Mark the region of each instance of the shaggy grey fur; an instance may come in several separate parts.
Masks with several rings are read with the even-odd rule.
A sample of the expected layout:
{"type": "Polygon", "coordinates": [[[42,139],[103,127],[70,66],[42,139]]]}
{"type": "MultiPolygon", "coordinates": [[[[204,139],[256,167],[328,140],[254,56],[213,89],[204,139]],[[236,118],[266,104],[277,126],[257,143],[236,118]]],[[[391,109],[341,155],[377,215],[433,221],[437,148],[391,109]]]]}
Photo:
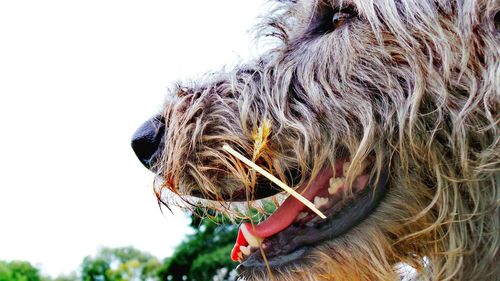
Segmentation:
{"type": "MultiPolygon", "coordinates": [[[[299,265],[271,269],[274,280],[396,280],[395,265],[402,262],[412,266],[423,280],[498,280],[500,276],[499,258],[500,198],[500,147],[499,143],[500,39],[497,20],[500,4],[495,0],[334,0],[330,1],[277,1],[272,12],[258,29],[262,39],[270,36],[278,41],[277,46],[257,60],[174,89],[163,111],[166,127],[163,154],[156,166],[161,189],[168,188],[184,198],[192,194],[218,200],[225,207],[228,196],[242,189],[253,190],[257,176],[221,149],[225,142],[251,157],[254,150],[254,133],[264,120],[271,121],[272,131],[268,144],[256,162],[285,181],[293,171],[301,173],[300,182],[292,182],[294,186],[312,179],[324,166],[331,165],[342,155],[348,155],[354,165],[368,158],[374,159],[372,177],[388,171],[391,189],[375,213],[345,235],[316,247],[299,265]],[[348,14],[340,21],[331,21],[338,12],[348,14]]],[[[270,280],[270,272],[254,270],[243,274],[244,280],[270,280]]]]}

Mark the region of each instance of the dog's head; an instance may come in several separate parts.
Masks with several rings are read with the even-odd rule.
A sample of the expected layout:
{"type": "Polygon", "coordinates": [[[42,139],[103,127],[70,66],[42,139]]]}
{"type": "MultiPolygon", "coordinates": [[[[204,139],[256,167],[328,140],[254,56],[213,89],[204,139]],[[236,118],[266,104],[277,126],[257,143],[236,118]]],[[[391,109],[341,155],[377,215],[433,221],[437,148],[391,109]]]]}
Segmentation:
{"type": "Polygon", "coordinates": [[[500,90],[500,63],[499,2],[495,0],[396,0],[348,1],[277,1],[272,12],[259,28],[261,36],[278,39],[280,43],[259,59],[188,85],[180,85],[173,90],[162,113],[145,123],[136,133],[132,144],[141,162],[157,174],[159,198],[163,187],[189,202],[189,197],[203,198],[206,204],[220,203],[219,209],[231,210],[231,202],[256,200],[278,195],[282,190],[222,149],[223,145],[228,144],[314,202],[328,217],[322,220],[292,198],[286,199],[266,220],[254,225],[244,224],[232,255],[241,262],[239,272],[249,280],[268,278],[302,280],[389,280],[396,278],[397,264],[407,264],[432,280],[486,280],[498,277],[499,269],[494,267],[494,259],[498,257],[500,144],[498,130],[500,90]]]}

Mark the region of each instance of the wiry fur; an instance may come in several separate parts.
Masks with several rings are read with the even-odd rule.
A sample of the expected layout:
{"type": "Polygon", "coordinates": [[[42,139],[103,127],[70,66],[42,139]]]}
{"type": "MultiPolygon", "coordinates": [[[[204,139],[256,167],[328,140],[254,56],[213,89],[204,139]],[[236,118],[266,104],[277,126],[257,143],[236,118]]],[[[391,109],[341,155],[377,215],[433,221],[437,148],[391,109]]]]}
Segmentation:
{"type": "MultiPolygon", "coordinates": [[[[385,170],[390,176],[390,191],[375,213],[347,234],[318,246],[300,265],[273,269],[274,280],[396,280],[395,265],[401,262],[416,268],[422,280],[499,280],[500,174],[499,142],[500,38],[494,19],[500,8],[497,0],[371,0],[337,1],[328,2],[300,1],[280,1],[261,27],[260,34],[280,40],[277,46],[256,61],[238,67],[232,71],[213,74],[206,80],[176,88],[166,105],[164,115],[167,128],[163,156],[157,167],[165,186],[182,195],[201,192],[208,198],[223,200],[221,196],[243,188],[253,189],[248,168],[222,150],[222,145],[226,143],[251,156],[254,148],[252,134],[264,119],[272,122],[272,135],[258,163],[282,179],[292,170],[301,171],[301,182],[309,180],[325,165],[331,165],[339,155],[349,154],[354,164],[371,156],[375,159],[374,176],[385,170]],[[312,34],[309,29],[319,11],[328,5],[336,7],[352,5],[360,16],[330,34],[312,34]]],[[[265,271],[249,273],[244,280],[269,280],[269,274],[265,271]]]]}

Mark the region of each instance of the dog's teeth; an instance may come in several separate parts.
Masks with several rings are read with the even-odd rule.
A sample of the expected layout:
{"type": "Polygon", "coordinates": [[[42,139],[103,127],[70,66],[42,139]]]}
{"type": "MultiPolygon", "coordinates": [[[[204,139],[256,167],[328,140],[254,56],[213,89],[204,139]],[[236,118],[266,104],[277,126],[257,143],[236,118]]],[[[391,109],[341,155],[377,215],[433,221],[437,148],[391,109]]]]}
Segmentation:
{"type": "Polygon", "coordinates": [[[300,212],[295,221],[299,221],[307,216],[309,214],[306,212],[300,212]]]}
{"type": "Polygon", "coordinates": [[[320,209],[320,208],[328,203],[328,198],[316,196],[314,199],[314,204],[316,208],[320,209]]]}
{"type": "Polygon", "coordinates": [[[249,245],[253,247],[259,247],[262,241],[262,239],[253,235],[247,227],[251,227],[251,225],[250,224],[246,224],[241,227],[242,233],[249,245]]]}
{"type": "Polygon", "coordinates": [[[243,255],[248,256],[249,256],[251,252],[250,247],[251,246],[240,246],[240,250],[242,254],[243,252],[243,255]]]}
{"type": "Polygon", "coordinates": [[[345,184],[345,178],[343,177],[341,178],[330,178],[328,192],[332,195],[336,193],[339,189],[341,187],[345,184]]]}

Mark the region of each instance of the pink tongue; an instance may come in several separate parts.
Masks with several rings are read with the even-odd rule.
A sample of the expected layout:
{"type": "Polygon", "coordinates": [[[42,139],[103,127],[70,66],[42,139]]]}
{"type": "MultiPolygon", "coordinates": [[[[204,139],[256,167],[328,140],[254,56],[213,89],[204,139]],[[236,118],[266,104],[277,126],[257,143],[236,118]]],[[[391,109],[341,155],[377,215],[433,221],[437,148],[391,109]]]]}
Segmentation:
{"type": "MultiPolygon", "coordinates": [[[[256,236],[262,238],[267,238],[283,230],[289,226],[306,206],[292,196],[289,196],[277,210],[268,218],[255,226],[253,233],[256,236]]],[[[317,193],[324,187],[328,187],[329,181],[333,174],[332,169],[330,168],[325,168],[315,178],[309,187],[301,194],[311,202],[317,193]]],[[[337,174],[341,172],[342,162],[340,165],[336,165],[337,174]]],[[[305,186],[303,185],[297,189],[302,190],[305,186]]]]}
{"type": "MultiPolygon", "coordinates": [[[[231,252],[231,259],[236,262],[240,259],[241,246],[248,246],[249,244],[245,237],[244,237],[242,228],[244,228],[259,238],[267,238],[285,229],[294,221],[297,216],[306,206],[290,195],[277,210],[266,220],[252,227],[249,223],[243,223],[240,227],[238,234],[237,240],[231,252]]],[[[328,180],[333,176],[332,169],[323,169],[318,175],[311,184],[302,194],[307,199],[311,201],[321,189],[328,186],[328,180]]],[[[342,171],[337,166],[336,169],[337,174],[342,171]]],[[[304,189],[304,186],[300,186],[297,191],[304,189]]],[[[343,167],[341,163],[339,167],[343,167]]]]}

